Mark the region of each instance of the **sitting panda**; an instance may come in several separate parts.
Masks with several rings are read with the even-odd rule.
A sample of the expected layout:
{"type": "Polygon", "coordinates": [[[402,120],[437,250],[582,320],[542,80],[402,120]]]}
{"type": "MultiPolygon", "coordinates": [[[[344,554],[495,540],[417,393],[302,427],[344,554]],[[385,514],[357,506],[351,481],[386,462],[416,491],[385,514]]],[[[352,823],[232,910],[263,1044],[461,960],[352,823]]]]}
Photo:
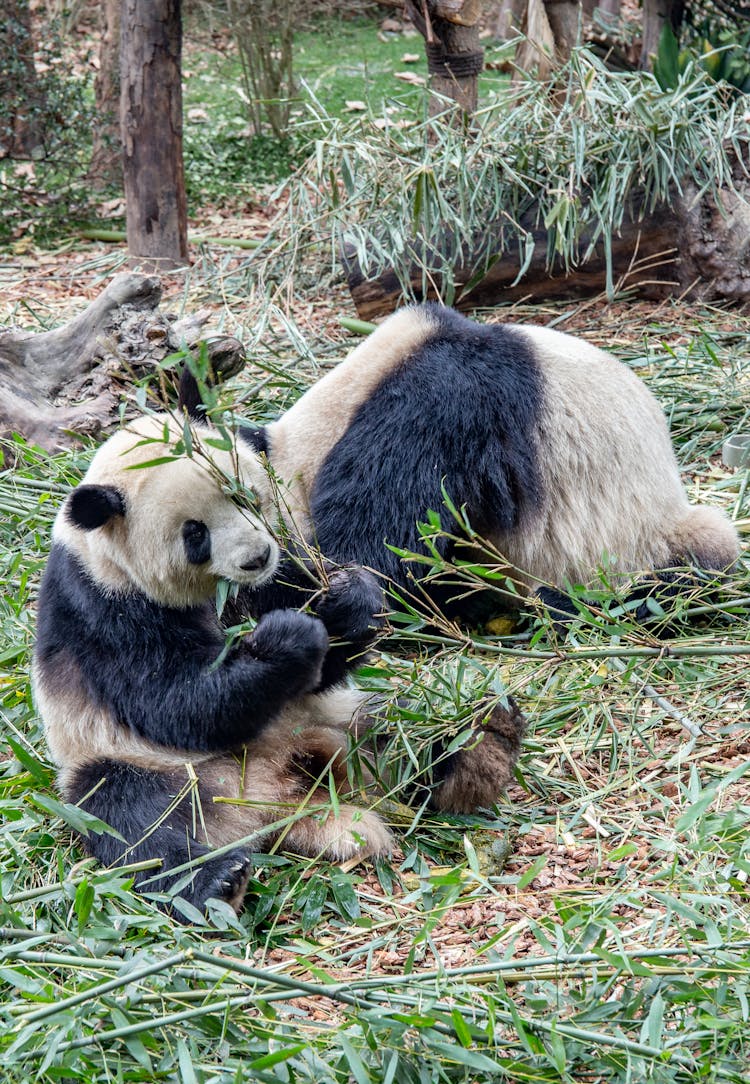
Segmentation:
{"type": "MultiPolygon", "coordinates": [[[[423,553],[418,526],[432,509],[446,534],[434,542],[442,557],[485,559],[457,536],[461,532],[444,498],[466,515],[474,532],[491,544],[511,570],[522,592],[535,591],[557,608],[573,608],[561,590],[570,584],[591,584],[594,572],[606,559],[611,580],[632,573],[656,572],[656,582],[680,578],[667,570],[688,565],[718,572],[733,566],[740,550],[735,529],[718,509],[690,506],[683,488],[663,412],[647,388],[624,364],[588,343],[542,326],[480,325],[450,309],[431,303],[403,308],[384,321],[351,355],[311,387],[284,415],[262,429],[241,428],[244,439],[265,456],[286,487],[289,515],[300,535],[314,542],[328,559],[355,563],[382,572],[399,588],[411,592],[425,565],[404,560],[394,550],[423,553]]],[[[465,584],[446,588],[431,579],[428,593],[452,616],[471,619],[476,603],[465,584]]],[[[182,401],[195,412],[200,410],[195,383],[188,373],[183,379],[182,401]]]]}
{"type": "MultiPolygon", "coordinates": [[[[67,496],[56,517],[50,554],[40,588],[32,683],[63,795],[116,832],[91,830],[83,844],[92,855],[107,865],[154,860],[160,867],[136,874],[137,888],[181,897],[200,910],[214,896],[240,909],[250,871],[250,852],[281,840],[285,849],[335,860],[388,853],[392,837],[376,814],[339,801],[336,816],[320,816],[329,805],[328,771],[341,791],[347,788],[347,732],[357,737],[369,724],[360,694],[341,682],[378,632],[383,594],[375,578],[358,567],[326,568],[327,590],[311,580],[315,569],[280,553],[274,525],[279,513],[268,470],[243,442],[221,451],[221,434],[204,424],[192,427],[192,456],[175,453],[184,436],[183,424],[166,416],[146,416],[114,435],[97,451],[82,483],[67,496]],[[249,615],[260,618],[252,634],[227,647],[226,629],[249,615]],[[222,579],[239,589],[218,618],[214,598],[222,579]],[[288,607],[312,607],[315,617],[288,607]]],[[[512,703],[479,705],[474,739],[437,765],[432,806],[457,813],[491,805],[511,778],[525,727],[524,717],[512,703]]]]}
{"type": "Polygon", "coordinates": [[[376,814],[341,802],[335,817],[320,818],[320,804],[328,807],[327,770],[344,787],[346,732],[357,706],[356,694],[337,684],[376,632],[383,592],[370,574],[352,568],[331,572],[328,592],[317,595],[316,616],[284,608],[286,588],[273,586],[280,549],[271,528],[272,494],[267,472],[247,447],[199,454],[211,430],[194,430],[192,457],[173,455],[170,449],[183,436],[183,426],[163,416],[144,417],[113,436],[98,450],[82,483],[67,496],[56,517],[51,550],[40,590],[32,682],[64,797],[113,828],[117,834],[92,830],[84,844],[104,864],[158,859],[161,869],[140,872],[135,881],[143,890],[178,894],[199,909],[215,896],[239,908],[249,876],[251,844],[283,839],[284,848],[337,860],[389,851],[390,834],[376,814]],[[225,618],[218,619],[214,598],[220,579],[248,588],[266,588],[256,599],[266,604],[252,633],[226,649],[225,618]],[[237,478],[255,498],[242,507],[237,478]],[[303,816],[297,809],[310,790],[303,816]],[[347,641],[332,646],[328,636],[347,641]]]}

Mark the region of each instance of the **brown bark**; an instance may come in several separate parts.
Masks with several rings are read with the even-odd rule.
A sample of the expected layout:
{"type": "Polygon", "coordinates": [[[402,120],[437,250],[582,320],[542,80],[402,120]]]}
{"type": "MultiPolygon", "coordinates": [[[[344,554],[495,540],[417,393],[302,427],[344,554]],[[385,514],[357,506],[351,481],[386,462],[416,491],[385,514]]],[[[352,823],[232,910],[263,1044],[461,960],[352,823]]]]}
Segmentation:
{"type": "Polygon", "coordinates": [[[525,14],[521,30],[525,36],[516,49],[515,63],[520,72],[535,72],[537,79],[543,81],[549,78],[553,69],[554,39],[542,0],[527,0],[525,14]]]}
{"type": "Polygon", "coordinates": [[[44,156],[44,142],[43,99],[33,59],[34,47],[30,12],[28,0],[5,0],[0,18],[0,158],[40,158],[44,156]]]}
{"type": "Polygon", "coordinates": [[[502,0],[493,21],[493,34],[497,41],[508,41],[518,36],[522,27],[526,10],[526,0],[502,0]]]}
{"type": "Polygon", "coordinates": [[[479,37],[479,21],[482,6],[474,0],[406,0],[405,9],[424,38],[430,81],[429,113],[431,117],[446,114],[447,102],[454,101],[461,120],[472,115],[476,111],[478,91],[478,75],[482,68],[484,54],[479,37]]]}
{"type": "MultiPolygon", "coordinates": [[[[73,444],[78,435],[97,435],[117,420],[118,374],[132,380],[133,371],[149,371],[168,354],[186,344],[190,349],[199,342],[208,313],[201,313],[179,320],[158,311],[161,289],[158,278],[126,273],[116,276],[99,297],[65,326],[37,335],[0,329],[0,438],[16,432],[50,450],[73,444]]],[[[236,339],[221,337],[206,342],[212,369],[225,377],[237,371],[245,359],[241,345],[236,339]]]]}
{"type": "Polygon", "coordinates": [[[580,0],[543,0],[545,11],[554,40],[555,54],[557,63],[561,64],[568,60],[574,47],[579,43],[582,19],[582,12],[580,0]]]}
{"type": "Polygon", "coordinates": [[[188,261],[186,201],[182,149],[181,14],[180,0],[123,0],[121,36],[121,112],[124,180],[128,245],[129,253],[150,268],[184,265],[188,261]]]}
{"type": "Polygon", "coordinates": [[[677,33],[681,25],[685,5],[683,0],[643,0],[643,25],[640,68],[650,70],[653,66],[653,59],[657,52],[660,38],[664,25],[669,22],[673,30],[677,33]]]}
{"type": "Polygon", "coordinates": [[[120,122],[120,22],[121,0],[101,0],[99,9],[101,34],[99,54],[99,65],[94,83],[97,120],[94,127],[92,156],[87,175],[93,186],[98,189],[115,185],[122,187],[122,152],[120,122]]]}
{"type": "MultiPolygon", "coordinates": [[[[706,299],[750,300],[750,206],[742,196],[724,191],[721,210],[706,194],[701,198],[687,185],[683,197],[673,208],[662,206],[643,218],[637,198],[617,235],[612,238],[612,279],[615,290],[634,289],[642,296],[658,298],[688,294],[706,299]]],[[[462,292],[461,285],[476,280],[476,262],[469,253],[464,266],[454,269],[454,278],[458,285],[458,309],[527,299],[537,301],[597,295],[607,288],[606,262],[601,242],[583,263],[591,234],[583,234],[578,245],[580,261],[567,271],[562,266],[547,268],[548,235],[545,230],[535,227],[536,213],[532,210],[520,223],[534,236],[534,252],[530,265],[519,282],[515,281],[521,268],[516,245],[508,245],[471,291],[462,292]]],[[[365,280],[352,252],[343,254],[349,288],[360,318],[370,320],[386,314],[403,302],[403,291],[393,271],[386,271],[375,279],[365,280]]],[[[411,283],[415,297],[422,298],[423,269],[414,267],[411,283]]],[[[434,270],[428,278],[439,289],[441,280],[434,270]]],[[[427,296],[437,296],[433,288],[427,296]]]]}

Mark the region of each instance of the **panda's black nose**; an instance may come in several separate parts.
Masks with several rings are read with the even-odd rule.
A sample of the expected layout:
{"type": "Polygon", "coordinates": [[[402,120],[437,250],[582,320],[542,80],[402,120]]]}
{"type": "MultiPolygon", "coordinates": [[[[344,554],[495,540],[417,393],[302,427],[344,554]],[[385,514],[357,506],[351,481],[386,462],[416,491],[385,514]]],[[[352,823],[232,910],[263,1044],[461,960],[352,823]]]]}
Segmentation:
{"type": "Polygon", "coordinates": [[[267,564],[271,554],[271,549],[270,545],[266,545],[265,549],[256,557],[241,565],[241,569],[245,571],[251,571],[261,569],[267,564]]]}

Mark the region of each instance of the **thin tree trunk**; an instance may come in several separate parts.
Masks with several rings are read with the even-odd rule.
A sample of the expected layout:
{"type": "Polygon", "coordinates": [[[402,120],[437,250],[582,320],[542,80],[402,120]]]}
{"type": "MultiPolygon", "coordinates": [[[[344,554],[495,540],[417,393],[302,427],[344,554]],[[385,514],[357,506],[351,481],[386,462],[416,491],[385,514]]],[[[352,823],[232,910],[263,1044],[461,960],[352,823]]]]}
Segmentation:
{"type": "Polygon", "coordinates": [[[665,24],[669,22],[676,35],[681,25],[685,6],[684,0],[643,0],[643,29],[640,67],[645,70],[651,70],[653,66],[653,59],[658,51],[661,34],[665,24]]]}
{"type": "Polygon", "coordinates": [[[517,37],[521,30],[523,24],[526,8],[526,0],[502,0],[493,22],[493,33],[496,40],[501,41],[507,41],[517,37]]]}
{"type": "Polygon", "coordinates": [[[28,0],[4,0],[0,21],[0,157],[25,158],[40,158],[44,156],[44,143],[43,102],[33,58],[34,48],[30,10],[28,0]]]}
{"type": "Polygon", "coordinates": [[[573,48],[579,43],[582,20],[582,12],[580,0],[543,0],[545,10],[554,39],[557,64],[563,64],[570,56],[573,48]]]}
{"type": "Polygon", "coordinates": [[[188,261],[187,220],[182,144],[181,41],[181,0],[123,0],[121,36],[121,113],[124,181],[128,246],[131,256],[146,262],[146,268],[184,265],[188,261]]]}
{"type": "Polygon", "coordinates": [[[120,28],[121,0],[100,0],[100,19],[101,37],[99,53],[99,66],[94,83],[97,120],[94,126],[92,156],[87,175],[93,186],[98,189],[114,185],[122,187],[122,155],[120,118],[120,28]]]}
{"type": "Polygon", "coordinates": [[[430,117],[435,117],[446,112],[446,100],[455,102],[461,120],[471,116],[476,111],[478,92],[478,77],[483,67],[484,54],[479,37],[479,21],[483,7],[478,0],[406,0],[405,8],[425,40],[431,94],[429,104],[430,117]]]}

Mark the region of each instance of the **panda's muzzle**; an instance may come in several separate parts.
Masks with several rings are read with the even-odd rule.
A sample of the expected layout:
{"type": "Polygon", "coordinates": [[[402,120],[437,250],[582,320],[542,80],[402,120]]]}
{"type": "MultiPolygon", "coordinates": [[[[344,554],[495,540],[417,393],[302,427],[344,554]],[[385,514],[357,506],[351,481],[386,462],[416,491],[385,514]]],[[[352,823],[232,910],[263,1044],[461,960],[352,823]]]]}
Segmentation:
{"type": "Polygon", "coordinates": [[[262,569],[268,564],[271,557],[271,549],[270,545],[266,545],[265,549],[255,557],[248,561],[240,565],[241,570],[249,572],[262,569]]]}

